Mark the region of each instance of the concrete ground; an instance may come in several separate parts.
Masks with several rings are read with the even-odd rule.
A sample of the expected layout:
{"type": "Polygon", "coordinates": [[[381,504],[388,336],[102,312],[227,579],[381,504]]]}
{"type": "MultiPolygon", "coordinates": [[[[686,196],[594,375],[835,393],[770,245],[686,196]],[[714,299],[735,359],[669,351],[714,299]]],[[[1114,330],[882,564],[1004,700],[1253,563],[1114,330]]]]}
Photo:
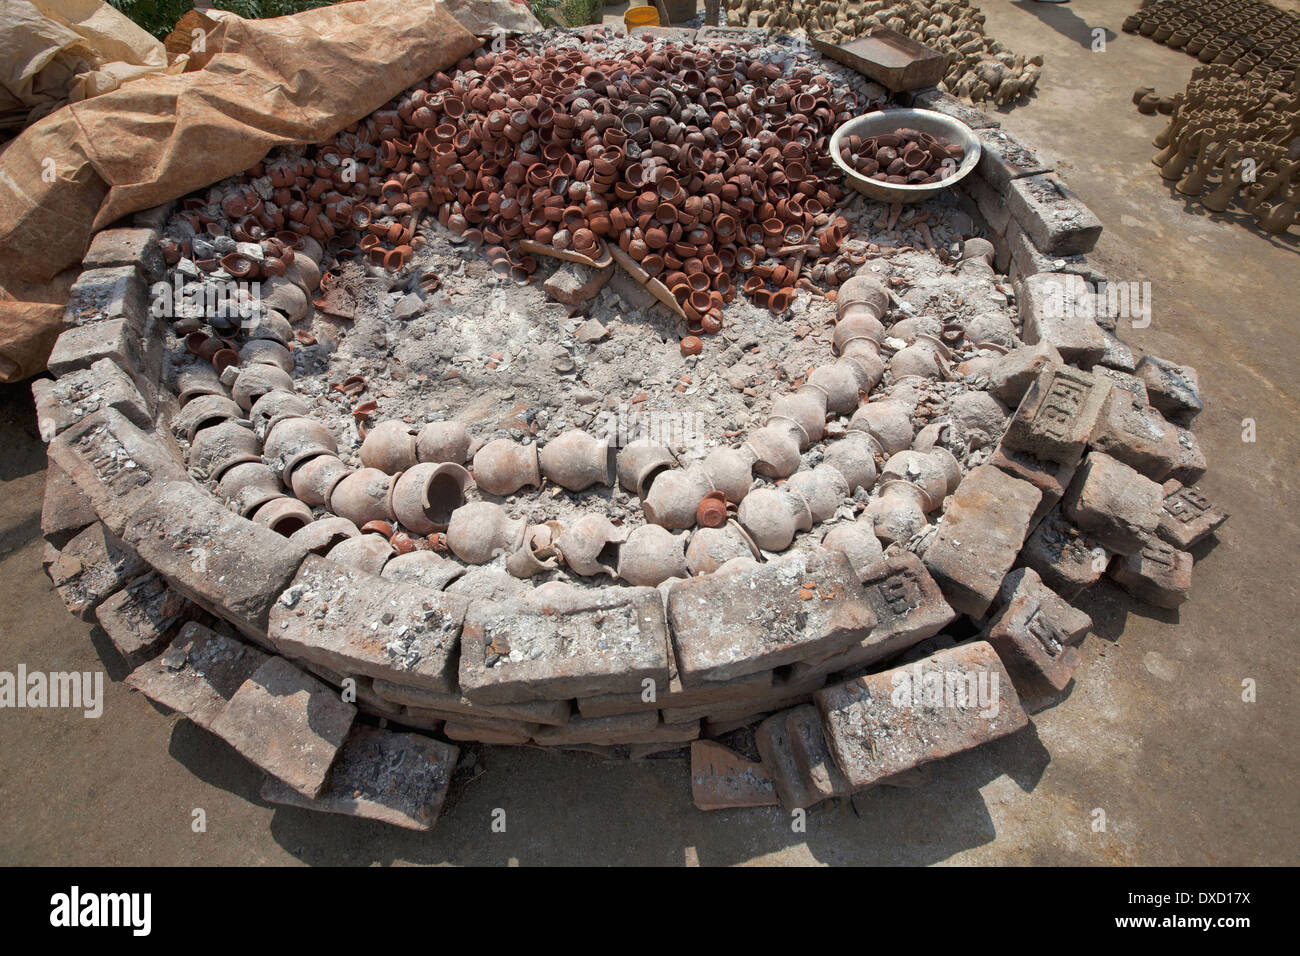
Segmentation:
{"type": "Polygon", "coordinates": [[[1129,95],[1140,84],[1171,94],[1184,86],[1195,61],[1119,28],[1138,0],[1078,0],[1068,5],[987,0],[989,31],[1017,52],[1048,57],[1035,100],[1003,114],[1004,124],[1050,159],[1107,226],[1095,257],[1112,280],[1150,281],[1154,300],[1152,325],[1129,336],[1135,344],[1197,368],[1208,403],[1195,428],[1212,466],[1203,490],[1233,513],[1217,542],[1199,548],[1192,597],[1177,613],[1152,611],[1104,584],[1086,599],[1096,622],[1072,695],[1019,735],[942,763],[929,786],[913,791],[883,789],[808,818],[807,833],[795,833],[779,809],[703,813],[692,808],[686,762],[671,759],[632,765],[504,748],[482,749],[479,776],[461,791],[433,833],[423,834],[262,804],[257,795],[260,775],[217,738],[160,711],[119,683],[125,669],[101,637],[67,614],[41,571],[40,513],[45,459],[24,385],[0,389],[0,589],[9,604],[0,618],[0,669],[108,670],[105,711],[97,721],[64,711],[0,711],[0,862],[35,864],[741,864],[1298,864],[1296,639],[1297,470],[1296,325],[1300,288],[1297,236],[1268,237],[1173,194],[1148,160],[1162,119],[1138,115],[1129,95]],[[1105,53],[1090,50],[1096,27],[1108,30],[1105,53]],[[1245,680],[1257,682],[1258,702],[1241,701],[1245,680]],[[193,810],[206,811],[206,833],[192,832],[193,810]],[[505,833],[490,828],[497,808],[506,810],[505,833]],[[1256,441],[1242,441],[1244,419],[1255,420],[1256,441]]]}

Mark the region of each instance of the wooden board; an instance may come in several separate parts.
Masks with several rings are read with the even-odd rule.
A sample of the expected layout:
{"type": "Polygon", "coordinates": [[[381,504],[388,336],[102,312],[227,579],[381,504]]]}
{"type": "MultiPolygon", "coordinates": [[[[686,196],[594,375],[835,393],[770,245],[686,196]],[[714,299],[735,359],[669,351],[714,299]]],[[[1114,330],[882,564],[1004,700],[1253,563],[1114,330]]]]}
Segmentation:
{"type": "Polygon", "coordinates": [[[880,83],[892,91],[897,92],[935,86],[944,76],[948,63],[947,56],[891,29],[879,26],[867,36],[854,39],[838,45],[813,37],[812,44],[822,54],[880,83]]]}

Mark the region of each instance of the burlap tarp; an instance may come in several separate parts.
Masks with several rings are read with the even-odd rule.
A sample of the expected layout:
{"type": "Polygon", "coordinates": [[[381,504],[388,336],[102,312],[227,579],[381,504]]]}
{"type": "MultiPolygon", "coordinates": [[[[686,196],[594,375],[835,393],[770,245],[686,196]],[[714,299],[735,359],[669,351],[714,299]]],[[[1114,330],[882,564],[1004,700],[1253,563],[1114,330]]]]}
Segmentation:
{"type": "Polygon", "coordinates": [[[201,70],[174,75],[157,74],[136,79],[113,91],[62,108],[28,128],[0,154],[0,380],[13,381],[41,371],[60,326],[68,289],[93,232],[131,213],[179,197],[252,166],[277,145],[321,142],[379,107],[401,90],[464,57],[478,42],[442,5],[426,0],[360,0],[270,20],[221,19],[204,41],[208,60],[201,70]]]}

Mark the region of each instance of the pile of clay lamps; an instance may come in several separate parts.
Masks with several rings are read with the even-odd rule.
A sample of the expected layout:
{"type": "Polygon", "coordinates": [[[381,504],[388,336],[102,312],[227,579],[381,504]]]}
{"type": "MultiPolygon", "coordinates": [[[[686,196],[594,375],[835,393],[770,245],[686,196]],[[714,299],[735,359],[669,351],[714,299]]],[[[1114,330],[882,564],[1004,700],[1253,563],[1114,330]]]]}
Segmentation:
{"type": "Polygon", "coordinates": [[[865,139],[855,135],[847,137],[841,150],[841,155],[845,162],[863,175],[884,182],[899,184],[917,184],[936,183],[952,175],[965,152],[963,147],[926,133],[904,128],[890,134],[879,135],[865,139]]]}

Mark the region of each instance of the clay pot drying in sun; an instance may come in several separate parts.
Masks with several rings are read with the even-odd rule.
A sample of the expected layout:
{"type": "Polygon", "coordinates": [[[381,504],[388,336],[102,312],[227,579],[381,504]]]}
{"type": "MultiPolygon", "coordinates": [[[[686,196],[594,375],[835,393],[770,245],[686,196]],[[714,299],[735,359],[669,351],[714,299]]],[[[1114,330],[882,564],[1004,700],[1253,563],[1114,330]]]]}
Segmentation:
{"type": "Polygon", "coordinates": [[[401,474],[394,484],[393,509],[398,521],[411,532],[422,535],[446,530],[453,512],[465,503],[465,492],[472,482],[469,472],[461,466],[453,463],[420,463],[401,474]]]}
{"type": "Polygon", "coordinates": [[[397,519],[392,509],[393,477],[373,468],[362,468],[346,476],[336,484],[330,495],[329,510],[361,527],[373,520],[393,521],[397,519]]]}
{"type": "Polygon", "coordinates": [[[281,389],[276,389],[262,395],[251,407],[248,417],[259,440],[265,442],[271,431],[279,422],[287,418],[308,416],[309,410],[306,402],[294,392],[281,389]]]}
{"type": "Polygon", "coordinates": [[[506,567],[510,574],[520,578],[529,578],[558,568],[561,555],[554,541],[562,529],[557,522],[548,522],[544,524],[529,526],[525,532],[522,544],[506,558],[506,567]]]}
{"type": "Polygon", "coordinates": [[[920,489],[924,497],[923,507],[927,513],[938,508],[946,496],[954,491],[961,478],[960,466],[947,448],[935,448],[928,452],[905,450],[890,457],[881,471],[881,478],[885,481],[909,481],[920,489]]]}
{"type": "Polygon", "coordinates": [[[536,444],[521,445],[508,439],[496,439],[487,443],[475,454],[473,462],[473,476],[478,487],[486,493],[499,496],[511,495],[526,485],[540,486],[541,480],[536,444]]]}
{"type": "Polygon", "coordinates": [[[619,484],[628,492],[642,498],[645,497],[653,480],[662,472],[676,466],[676,459],[666,447],[658,443],[645,439],[638,439],[623,447],[617,455],[617,472],[619,484]]]}
{"type": "Polygon", "coordinates": [[[695,465],[688,468],[665,471],[655,478],[646,497],[642,501],[642,509],[648,522],[669,529],[684,529],[694,526],[698,506],[703,497],[714,488],[706,472],[701,466],[695,465]]]}
{"type": "Polygon", "coordinates": [[[800,465],[801,438],[805,433],[796,423],[784,420],[776,420],[750,433],[742,448],[754,456],[753,473],[769,478],[784,478],[794,473],[800,465]]]}
{"type": "Polygon", "coordinates": [[[759,548],[769,552],[782,551],[790,545],[797,531],[810,529],[812,525],[811,513],[802,498],[786,490],[769,488],[760,488],[751,491],[741,503],[738,512],[738,522],[759,548]]]}
{"type": "Polygon", "coordinates": [[[913,437],[913,431],[910,413],[902,403],[891,398],[864,404],[854,413],[848,425],[849,431],[864,431],[876,440],[885,455],[892,455],[909,447],[913,437]]]}
{"type": "Polygon", "coordinates": [[[416,464],[416,439],[415,430],[404,422],[394,419],[381,422],[367,433],[360,450],[360,458],[365,467],[374,468],[389,474],[395,474],[410,468],[416,464]]]}
{"type": "Polygon", "coordinates": [[[239,515],[247,517],[265,502],[285,496],[280,483],[273,471],[259,460],[254,462],[243,462],[227,470],[218,484],[218,495],[239,515]]]}
{"type": "Polygon", "coordinates": [[[876,481],[877,469],[875,458],[877,447],[873,439],[863,431],[850,431],[842,438],[827,444],[823,459],[823,465],[833,468],[843,476],[851,494],[859,488],[869,491],[876,481]]]}
{"type": "Polygon", "coordinates": [[[369,533],[343,539],[327,552],[328,559],[353,569],[377,575],[381,574],[386,564],[395,555],[395,549],[386,538],[379,534],[369,533]]]}
{"type": "Polygon", "coordinates": [[[272,500],[259,507],[253,515],[252,520],[256,523],[264,525],[279,534],[288,537],[312,522],[313,516],[309,507],[295,498],[285,497],[272,500]]]}
{"type": "Polygon", "coordinates": [[[263,455],[268,465],[288,484],[295,468],[307,459],[320,455],[337,455],[337,444],[327,427],[313,419],[304,417],[293,417],[279,420],[268,436],[263,455]]]}
{"type": "Polygon", "coordinates": [[[188,465],[192,475],[198,480],[219,480],[228,469],[242,462],[261,462],[261,446],[251,429],[236,420],[228,420],[198,432],[191,447],[188,465]]]}
{"type": "Polygon", "coordinates": [[[685,556],[687,535],[673,533],[663,527],[652,524],[641,526],[632,531],[619,550],[617,572],[618,577],[635,586],[655,586],[670,578],[677,577],[684,578],[690,576],[685,556]]]}
{"type": "Polygon", "coordinates": [[[197,397],[182,408],[172,421],[173,431],[184,436],[192,444],[198,432],[226,421],[239,420],[242,416],[242,410],[231,400],[223,395],[210,394],[197,397]]]}
{"type": "Polygon", "coordinates": [[[618,550],[628,537],[627,529],[614,526],[604,515],[585,515],[557,535],[555,543],[566,565],[577,574],[587,576],[608,575],[612,577],[617,573],[618,550]]]}
{"type": "Polygon", "coordinates": [[[360,536],[361,533],[353,523],[344,518],[331,515],[314,521],[301,527],[290,535],[290,543],[302,548],[311,553],[324,556],[336,545],[346,539],[360,536]]]}
{"type": "Polygon", "coordinates": [[[268,392],[279,389],[292,392],[294,388],[293,381],[289,374],[282,369],[273,365],[255,364],[242,369],[233,383],[231,390],[232,397],[243,411],[249,411],[254,403],[268,392]]]}
{"type": "Polygon", "coordinates": [[[790,423],[797,427],[799,450],[806,450],[812,442],[820,441],[825,432],[827,405],[827,393],[820,389],[801,389],[797,392],[781,394],[775,398],[768,419],[769,423],[790,423]]]}
{"type": "Polygon", "coordinates": [[[416,457],[420,463],[440,463],[444,462],[462,465],[468,460],[468,454],[472,439],[465,427],[458,422],[450,421],[429,422],[419,430],[416,440],[416,457]]]}
{"type": "Polygon", "coordinates": [[[859,406],[859,391],[858,376],[850,365],[842,359],[834,363],[816,367],[808,377],[807,385],[821,390],[825,395],[826,408],[835,415],[849,414],[859,406]]]}
{"type": "Polygon", "coordinates": [[[703,461],[702,466],[716,490],[722,492],[726,501],[737,504],[745,497],[753,483],[752,469],[753,459],[751,455],[743,450],[726,447],[720,447],[710,452],[703,461]]]}
{"type": "Polygon", "coordinates": [[[699,528],[692,534],[685,553],[687,566],[693,575],[711,574],[728,561],[737,558],[760,558],[760,552],[737,522],[730,521],[718,528],[699,528]]]}
{"type": "Polygon", "coordinates": [[[446,534],[447,545],[461,560],[469,564],[482,564],[501,554],[511,554],[521,545],[526,528],[524,519],[512,519],[501,506],[490,502],[471,502],[453,511],[446,534]]]}
{"type": "Polygon", "coordinates": [[[571,491],[580,491],[594,484],[612,484],[612,478],[608,443],[577,429],[568,431],[546,444],[538,454],[541,473],[550,480],[571,491]]]}
{"type": "Polygon", "coordinates": [[[859,577],[863,577],[872,566],[883,559],[883,549],[880,541],[876,536],[870,522],[861,520],[836,523],[824,535],[821,543],[823,548],[840,551],[847,556],[854,571],[859,577]]]}
{"type": "Polygon", "coordinates": [[[334,488],[354,470],[333,454],[320,454],[305,460],[291,470],[289,483],[296,497],[311,506],[327,506],[334,488]]]}
{"type": "Polygon", "coordinates": [[[797,472],[788,479],[785,486],[787,490],[800,496],[807,503],[814,523],[818,523],[831,517],[850,494],[847,481],[838,470],[823,464],[810,470],[797,472]]]}

